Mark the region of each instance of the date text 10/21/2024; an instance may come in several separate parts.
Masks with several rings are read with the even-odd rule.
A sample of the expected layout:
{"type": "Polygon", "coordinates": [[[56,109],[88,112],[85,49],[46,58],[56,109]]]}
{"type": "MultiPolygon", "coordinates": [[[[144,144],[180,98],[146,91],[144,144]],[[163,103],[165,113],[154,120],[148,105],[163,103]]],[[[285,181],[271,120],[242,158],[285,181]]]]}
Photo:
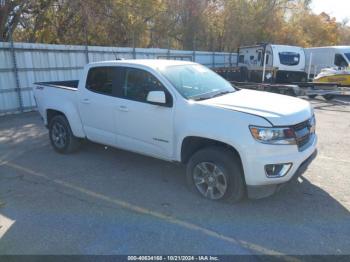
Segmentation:
{"type": "Polygon", "coordinates": [[[205,256],[207,255],[199,256],[179,256],[173,255],[171,256],[129,256],[127,257],[128,261],[219,261],[219,257],[215,256],[205,256]]]}

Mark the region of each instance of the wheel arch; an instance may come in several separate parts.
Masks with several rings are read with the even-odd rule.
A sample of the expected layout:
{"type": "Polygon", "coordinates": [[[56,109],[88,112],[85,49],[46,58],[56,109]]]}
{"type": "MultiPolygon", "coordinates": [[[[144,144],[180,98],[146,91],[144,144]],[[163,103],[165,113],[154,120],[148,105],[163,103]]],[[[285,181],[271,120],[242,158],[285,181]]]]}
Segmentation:
{"type": "Polygon", "coordinates": [[[241,157],[237,149],[231,145],[227,143],[218,140],[197,136],[187,136],[182,140],[181,149],[181,163],[186,164],[194,153],[203,148],[208,147],[214,146],[223,147],[229,150],[239,161],[243,172],[243,166],[241,157]]]}
{"type": "Polygon", "coordinates": [[[65,110],[49,108],[47,108],[46,111],[46,126],[48,127],[51,121],[55,116],[60,115],[64,116],[67,120],[74,135],[74,136],[82,138],[85,137],[85,133],[84,133],[80,119],[80,117],[75,115],[77,114],[73,112],[73,116],[70,116],[72,115],[66,113],[65,110]]]}
{"type": "Polygon", "coordinates": [[[53,118],[58,115],[61,115],[66,117],[64,113],[61,111],[53,109],[47,109],[46,111],[46,115],[47,125],[48,127],[50,123],[53,118]]]}
{"type": "MultiPolygon", "coordinates": [[[[246,195],[246,184],[244,172],[240,155],[236,148],[235,148],[229,144],[217,140],[201,137],[194,137],[193,136],[184,138],[181,153],[182,162],[187,164],[186,171],[186,177],[188,185],[192,188],[195,189],[193,174],[192,170],[198,162],[203,157],[210,162],[212,158],[214,164],[221,160],[229,166],[231,165],[232,171],[234,173],[226,174],[232,178],[228,181],[236,181],[228,185],[228,187],[225,192],[225,195],[219,198],[234,203],[239,201],[246,195]],[[193,153],[196,158],[190,160],[193,153]],[[232,174],[239,174],[233,177],[232,174]]],[[[197,186],[197,191],[200,191],[197,186]]]]}

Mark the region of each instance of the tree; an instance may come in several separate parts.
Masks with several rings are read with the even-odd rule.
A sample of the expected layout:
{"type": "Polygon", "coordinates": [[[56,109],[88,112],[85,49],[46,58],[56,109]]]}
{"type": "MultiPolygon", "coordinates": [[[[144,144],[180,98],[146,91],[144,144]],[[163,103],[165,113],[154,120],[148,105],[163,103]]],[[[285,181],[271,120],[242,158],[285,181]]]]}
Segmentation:
{"type": "Polygon", "coordinates": [[[26,14],[28,11],[31,1],[12,0],[8,0],[6,1],[2,1],[0,7],[0,41],[9,41],[10,37],[14,31],[20,23],[20,21],[24,14],[26,14]]]}
{"type": "Polygon", "coordinates": [[[218,51],[235,51],[240,45],[250,45],[259,42],[266,42],[304,46],[350,44],[350,29],[346,22],[338,23],[326,13],[315,15],[310,8],[311,0],[158,0],[15,0],[1,0],[0,13],[0,41],[8,41],[12,32],[15,41],[50,43],[61,44],[78,44],[170,48],[218,51]]]}

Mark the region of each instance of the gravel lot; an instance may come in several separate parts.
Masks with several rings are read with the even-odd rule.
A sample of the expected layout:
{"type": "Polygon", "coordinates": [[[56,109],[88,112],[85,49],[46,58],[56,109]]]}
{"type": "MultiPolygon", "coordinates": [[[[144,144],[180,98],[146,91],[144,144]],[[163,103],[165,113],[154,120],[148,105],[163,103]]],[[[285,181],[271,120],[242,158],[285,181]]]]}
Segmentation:
{"type": "Polygon", "coordinates": [[[318,155],[301,180],[291,184],[272,197],[260,200],[247,200],[235,205],[231,205],[205,200],[186,189],[183,166],[87,142],[79,152],[71,155],[60,155],[54,152],[49,144],[48,133],[36,112],[0,118],[0,254],[290,254],[350,254],[350,99],[340,97],[331,103],[321,99],[312,100],[317,118],[317,130],[319,137],[318,155]]]}

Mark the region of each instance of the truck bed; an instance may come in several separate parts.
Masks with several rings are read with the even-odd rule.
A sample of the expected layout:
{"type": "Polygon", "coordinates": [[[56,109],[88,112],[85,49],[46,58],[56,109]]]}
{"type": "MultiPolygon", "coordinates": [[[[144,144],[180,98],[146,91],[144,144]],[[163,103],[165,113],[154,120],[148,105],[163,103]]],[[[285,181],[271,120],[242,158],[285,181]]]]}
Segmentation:
{"type": "Polygon", "coordinates": [[[76,90],[78,89],[79,80],[69,80],[65,81],[58,81],[42,82],[38,82],[34,83],[35,85],[42,86],[47,86],[57,88],[61,88],[75,91],[76,90]]]}

